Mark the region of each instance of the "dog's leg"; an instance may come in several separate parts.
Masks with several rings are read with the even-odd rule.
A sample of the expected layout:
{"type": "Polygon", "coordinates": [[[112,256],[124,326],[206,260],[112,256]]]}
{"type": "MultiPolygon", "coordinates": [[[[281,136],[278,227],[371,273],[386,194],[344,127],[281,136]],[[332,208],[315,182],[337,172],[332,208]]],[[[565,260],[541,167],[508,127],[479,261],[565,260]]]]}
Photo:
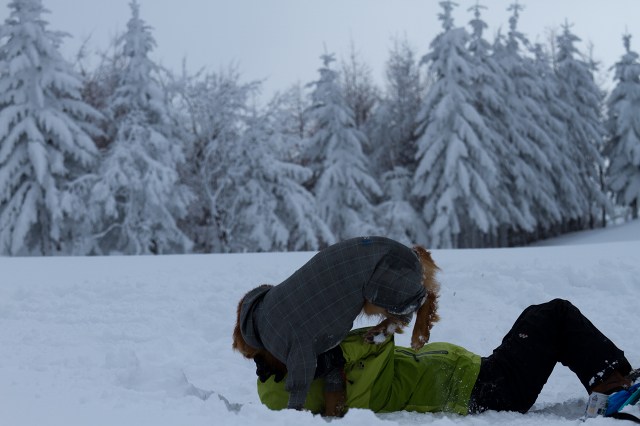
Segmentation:
{"type": "Polygon", "coordinates": [[[331,392],[327,391],[324,392],[325,402],[325,408],[323,414],[324,416],[333,417],[340,417],[344,416],[346,408],[346,390],[340,390],[331,392]]]}
{"type": "Polygon", "coordinates": [[[384,342],[387,337],[395,333],[402,333],[404,328],[407,324],[401,318],[389,316],[377,325],[369,329],[364,336],[365,341],[372,344],[379,344],[384,342]]]}

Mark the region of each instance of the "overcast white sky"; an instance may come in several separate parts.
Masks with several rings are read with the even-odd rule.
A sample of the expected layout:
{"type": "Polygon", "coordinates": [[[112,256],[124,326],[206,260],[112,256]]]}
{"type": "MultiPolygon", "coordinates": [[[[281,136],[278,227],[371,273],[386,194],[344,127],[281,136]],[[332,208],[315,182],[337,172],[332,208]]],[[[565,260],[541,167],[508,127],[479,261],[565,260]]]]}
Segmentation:
{"type": "MultiPolygon", "coordinates": [[[[427,53],[430,43],[442,27],[436,16],[441,10],[437,0],[139,0],[141,16],[152,28],[158,46],[151,56],[168,68],[178,71],[184,57],[191,71],[203,67],[215,71],[235,62],[245,80],[265,79],[264,90],[268,94],[276,90],[283,90],[298,81],[305,83],[315,80],[324,48],[337,54],[338,59],[347,57],[351,41],[363,60],[370,65],[377,81],[381,82],[391,42],[394,37],[406,37],[420,55],[427,53]]],[[[631,47],[640,52],[640,0],[519,0],[525,7],[520,20],[520,29],[533,41],[545,41],[549,29],[558,27],[567,20],[574,25],[572,30],[584,41],[593,43],[595,56],[608,69],[623,54],[622,35],[626,30],[633,35],[631,47]]],[[[113,36],[123,31],[130,16],[129,0],[42,0],[51,13],[45,17],[50,29],[66,31],[73,36],[65,41],[63,53],[70,60],[82,41],[90,37],[89,47],[93,50],[105,49],[113,36]]],[[[499,28],[507,30],[509,13],[505,10],[512,0],[479,0],[486,8],[484,18],[489,25],[487,36],[490,40],[499,28]]],[[[467,10],[476,0],[459,0],[454,16],[456,25],[467,25],[472,15],[467,10]]],[[[0,18],[3,22],[8,15],[8,0],[0,0],[0,18]]]]}

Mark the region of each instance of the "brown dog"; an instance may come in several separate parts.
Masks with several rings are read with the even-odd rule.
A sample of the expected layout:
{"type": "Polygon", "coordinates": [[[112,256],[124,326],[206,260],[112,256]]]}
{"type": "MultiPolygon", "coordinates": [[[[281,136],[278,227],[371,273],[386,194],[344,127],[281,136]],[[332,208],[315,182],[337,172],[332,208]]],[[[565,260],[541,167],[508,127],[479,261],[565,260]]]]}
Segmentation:
{"type": "MultiPolygon", "coordinates": [[[[422,266],[422,284],[428,292],[425,300],[417,311],[411,342],[411,347],[416,350],[424,346],[429,340],[432,327],[440,318],[437,312],[440,286],[434,275],[441,269],[435,263],[432,258],[430,252],[421,246],[415,245],[413,249],[419,259],[422,266]]],[[[390,314],[385,310],[366,301],[363,307],[363,314],[371,316],[383,316],[386,318],[376,326],[371,328],[365,335],[365,340],[372,344],[378,341],[382,341],[388,336],[395,333],[402,333],[407,323],[402,319],[390,314]]]]}
{"type": "MultiPolygon", "coordinates": [[[[289,408],[301,409],[316,368],[316,357],[337,346],[347,334],[359,313],[384,316],[384,320],[368,332],[364,339],[372,344],[382,342],[386,336],[399,332],[410,322],[413,312],[418,312],[412,338],[412,347],[418,349],[428,341],[433,324],[438,320],[437,305],[439,286],[435,278],[438,269],[429,252],[418,245],[411,249],[397,242],[381,237],[362,237],[338,243],[323,250],[286,280],[277,286],[262,285],[248,292],[239,302],[232,346],[245,357],[256,361],[259,377],[261,370],[282,377],[287,374],[287,389],[290,393],[289,408]]],[[[343,400],[344,383],[333,386],[334,382],[325,377],[325,390],[328,395],[333,392],[334,400],[343,400]]],[[[326,407],[326,413],[336,413],[336,407],[326,407]]]]}

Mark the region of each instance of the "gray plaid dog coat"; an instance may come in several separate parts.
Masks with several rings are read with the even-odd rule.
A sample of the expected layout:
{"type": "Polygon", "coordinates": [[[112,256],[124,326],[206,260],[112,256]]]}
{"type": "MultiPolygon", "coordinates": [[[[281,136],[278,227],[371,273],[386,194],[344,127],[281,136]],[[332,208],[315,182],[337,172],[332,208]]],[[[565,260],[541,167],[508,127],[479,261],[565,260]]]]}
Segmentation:
{"type": "Polygon", "coordinates": [[[382,237],[362,237],[350,239],[333,245],[321,251],[283,282],[273,287],[261,286],[245,295],[240,314],[240,325],[242,334],[248,344],[259,349],[265,349],[286,365],[288,372],[285,388],[290,392],[288,408],[302,409],[316,369],[316,358],[322,353],[338,345],[352,328],[353,322],[362,310],[365,300],[386,309],[391,313],[409,320],[425,299],[426,291],[422,283],[422,269],[418,258],[411,248],[393,240],[382,237]]]}

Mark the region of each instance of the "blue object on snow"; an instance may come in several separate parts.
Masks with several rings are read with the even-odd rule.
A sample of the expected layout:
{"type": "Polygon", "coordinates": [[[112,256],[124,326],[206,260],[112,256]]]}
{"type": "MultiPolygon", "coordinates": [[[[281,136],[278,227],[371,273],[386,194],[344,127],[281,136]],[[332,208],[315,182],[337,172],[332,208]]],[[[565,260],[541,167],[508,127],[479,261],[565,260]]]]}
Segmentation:
{"type": "Polygon", "coordinates": [[[611,416],[616,413],[620,412],[625,406],[630,405],[635,405],[640,398],[640,383],[639,383],[632,386],[628,389],[619,391],[609,396],[607,403],[607,408],[604,416],[611,416]]]}

